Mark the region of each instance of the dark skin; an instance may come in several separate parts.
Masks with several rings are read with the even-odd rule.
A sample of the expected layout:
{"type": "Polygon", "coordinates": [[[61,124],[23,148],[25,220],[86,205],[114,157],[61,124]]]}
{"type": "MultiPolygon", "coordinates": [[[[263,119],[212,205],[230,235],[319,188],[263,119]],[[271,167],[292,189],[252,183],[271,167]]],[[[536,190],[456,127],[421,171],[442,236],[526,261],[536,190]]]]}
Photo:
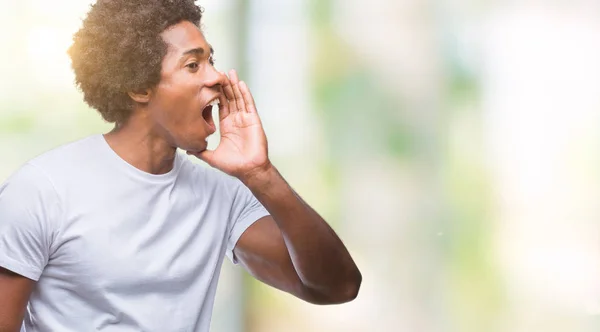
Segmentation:
{"type": "MultiPolygon", "coordinates": [[[[172,167],[177,146],[214,167],[241,180],[271,214],[257,221],[244,232],[234,249],[234,253],[241,265],[257,279],[308,302],[318,304],[335,304],[351,301],[357,296],[362,276],[343,243],[322,217],[295,193],[268,158],[267,140],[251,93],[246,84],[239,80],[235,71],[229,71],[229,77],[212,66],[210,47],[199,29],[191,23],[184,21],[165,30],[161,35],[170,48],[162,63],[161,80],[157,86],[147,90],[128,93],[136,105],[131,117],[105,136],[108,143],[123,159],[141,170],[155,174],[167,173],[172,167]],[[202,116],[202,111],[213,99],[218,99],[221,136],[220,145],[213,151],[207,150],[206,138],[216,130],[211,117],[202,116]]],[[[19,331],[28,299],[35,282],[0,268],[0,332],[19,331]]]]}
{"type": "Polygon", "coordinates": [[[29,279],[2,268],[0,268],[0,294],[3,294],[0,297],[0,332],[19,332],[25,312],[29,296],[35,284],[35,282],[29,279]]]}

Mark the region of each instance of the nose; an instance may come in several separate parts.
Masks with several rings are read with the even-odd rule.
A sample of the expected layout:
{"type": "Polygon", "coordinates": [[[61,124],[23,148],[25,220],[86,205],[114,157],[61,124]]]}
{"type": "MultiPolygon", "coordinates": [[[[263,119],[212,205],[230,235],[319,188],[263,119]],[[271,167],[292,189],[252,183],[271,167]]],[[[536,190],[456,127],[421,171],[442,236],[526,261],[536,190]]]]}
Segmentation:
{"type": "Polygon", "coordinates": [[[216,70],[217,69],[212,66],[207,66],[206,77],[205,85],[208,87],[219,88],[224,84],[225,75],[216,70]]]}

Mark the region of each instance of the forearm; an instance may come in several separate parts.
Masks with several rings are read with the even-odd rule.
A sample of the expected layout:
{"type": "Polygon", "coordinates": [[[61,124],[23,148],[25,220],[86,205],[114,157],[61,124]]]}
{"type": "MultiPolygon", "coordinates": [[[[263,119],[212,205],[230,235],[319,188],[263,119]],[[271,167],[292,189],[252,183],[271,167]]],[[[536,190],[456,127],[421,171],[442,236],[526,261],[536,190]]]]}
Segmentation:
{"type": "Polygon", "coordinates": [[[322,217],[300,198],[287,183],[275,168],[271,166],[268,170],[253,175],[242,180],[269,212],[277,224],[281,232],[295,269],[300,279],[306,287],[335,297],[346,298],[355,296],[361,281],[361,274],[343,243],[322,217]]]}

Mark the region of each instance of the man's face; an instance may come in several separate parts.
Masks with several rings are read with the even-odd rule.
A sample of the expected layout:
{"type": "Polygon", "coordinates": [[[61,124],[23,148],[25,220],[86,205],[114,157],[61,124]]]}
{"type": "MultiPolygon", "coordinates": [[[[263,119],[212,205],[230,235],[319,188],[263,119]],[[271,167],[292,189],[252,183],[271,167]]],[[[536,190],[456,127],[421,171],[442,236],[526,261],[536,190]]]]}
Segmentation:
{"type": "Polygon", "coordinates": [[[168,46],[168,51],[162,62],[161,79],[157,86],[152,89],[151,97],[148,104],[149,115],[156,131],[172,145],[188,151],[198,152],[205,150],[207,145],[206,138],[215,132],[216,128],[212,116],[212,107],[210,103],[220,95],[225,77],[212,66],[212,49],[197,26],[187,21],[183,21],[165,30],[161,35],[168,46]]]}

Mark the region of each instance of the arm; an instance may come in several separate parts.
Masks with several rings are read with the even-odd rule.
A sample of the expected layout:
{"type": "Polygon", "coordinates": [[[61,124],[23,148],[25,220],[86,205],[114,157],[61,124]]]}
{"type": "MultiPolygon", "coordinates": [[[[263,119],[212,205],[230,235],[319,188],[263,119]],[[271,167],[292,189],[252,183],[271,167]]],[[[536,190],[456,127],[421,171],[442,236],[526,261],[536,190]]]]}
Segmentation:
{"type": "Polygon", "coordinates": [[[47,265],[55,222],[60,210],[54,188],[48,178],[36,167],[30,164],[26,164],[0,185],[0,332],[19,331],[30,295],[45,266],[47,265]]]}
{"type": "Polygon", "coordinates": [[[361,275],[342,242],[322,218],[295,193],[272,165],[268,157],[266,137],[251,94],[245,83],[238,80],[236,72],[232,70],[230,74],[231,81],[223,73],[222,82],[223,93],[220,97],[219,114],[221,138],[219,145],[214,151],[187,152],[196,156],[212,166],[241,180],[270,213],[272,217],[265,217],[249,227],[239,240],[234,249],[234,253],[246,268],[258,279],[313,303],[337,303],[349,301],[356,297],[361,281],[361,275]]]}
{"type": "Polygon", "coordinates": [[[272,216],[256,221],[240,238],[234,252],[241,264],[256,278],[270,285],[294,295],[308,302],[319,304],[331,304],[351,301],[357,296],[362,278],[358,269],[341,240],[322,218],[294,192],[273,166],[265,171],[242,180],[272,216]]]}
{"type": "Polygon", "coordinates": [[[0,267],[0,332],[16,332],[20,331],[28,300],[31,292],[35,283],[34,281],[0,267]]]}

